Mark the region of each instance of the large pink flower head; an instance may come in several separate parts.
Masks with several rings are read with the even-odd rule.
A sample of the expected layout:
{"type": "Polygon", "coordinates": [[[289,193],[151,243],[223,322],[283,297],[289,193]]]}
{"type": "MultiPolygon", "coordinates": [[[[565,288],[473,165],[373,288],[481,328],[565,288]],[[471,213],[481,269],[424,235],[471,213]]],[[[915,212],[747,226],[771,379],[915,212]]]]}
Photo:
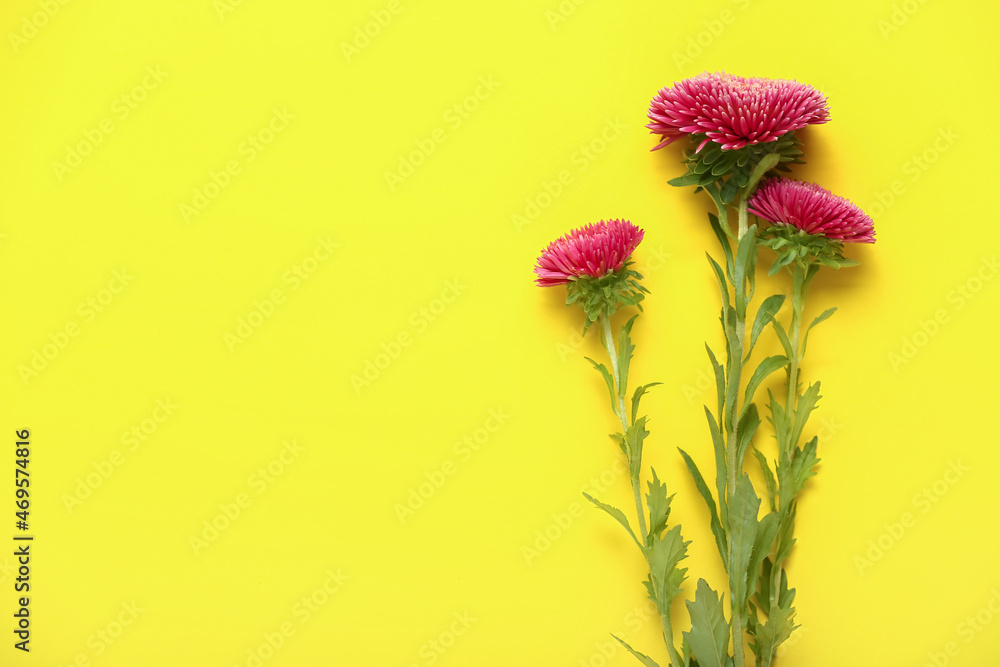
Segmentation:
{"type": "Polygon", "coordinates": [[[710,141],[717,143],[725,150],[736,150],[746,146],[774,141],[783,135],[811,124],[821,124],[830,120],[826,97],[811,86],[791,80],[752,77],[746,78],[720,72],[702,74],[675,84],[672,88],[663,88],[652,101],[648,114],[650,122],[646,127],[664,138],[653,150],[661,148],[686,135],[705,135],[697,151],[710,141]]]}
{"type": "Polygon", "coordinates": [[[535,269],[537,285],[545,287],[566,284],[581,277],[600,278],[620,270],[643,238],[644,231],[627,221],[615,219],[587,225],[574,230],[549,244],[538,259],[535,269]]]}
{"type": "Polygon", "coordinates": [[[851,201],[835,195],[818,185],[785,178],[767,180],[759,186],[749,201],[748,211],[758,217],[777,225],[787,225],[814,236],[821,236],[838,241],[858,243],[875,243],[875,236],[873,220],[851,201]]]}

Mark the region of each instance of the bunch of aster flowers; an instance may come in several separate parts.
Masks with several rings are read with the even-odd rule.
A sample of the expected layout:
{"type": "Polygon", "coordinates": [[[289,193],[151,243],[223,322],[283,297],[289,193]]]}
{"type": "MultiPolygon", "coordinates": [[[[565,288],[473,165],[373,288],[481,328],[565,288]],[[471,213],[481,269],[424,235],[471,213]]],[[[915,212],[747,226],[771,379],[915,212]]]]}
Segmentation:
{"type": "MultiPolygon", "coordinates": [[[[567,304],[579,303],[586,313],[585,328],[598,322],[612,369],[591,360],[609,387],[612,409],[623,429],[614,437],[629,465],[639,531],[638,536],[622,511],[587,497],[623,525],[641,550],[650,571],[645,586],[660,614],[671,667],[746,667],[748,644],[758,667],[773,666],[778,648],[795,630],[794,588],[789,588],[786,564],[793,546],[798,497],[818,465],[817,438],[805,439],[808,419],[820,399],[818,380],[802,388],[801,371],[810,329],[834,314],[831,307],[803,326],[808,288],[821,268],[836,269],[857,264],[843,255],[844,243],[874,243],[873,221],[852,203],[816,185],[779,176],[803,160],[797,130],[830,120],[826,98],[812,87],[793,81],[716,74],[704,74],[660,90],[650,105],[648,129],[662,138],[655,150],[686,137],[691,144],[684,157],[686,172],[669,183],[706,193],[714,205],[707,217],[722,250],[718,260],[707,255],[721,295],[722,354],[705,345],[716,379],[717,401],[705,408],[715,460],[714,491],[690,455],[680,452],[706,505],[710,526],[728,581],[728,593],[718,593],[702,578],[687,606],[691,625],[676,649],[669,604],[680,592],[687,571],[677,566],[687,553],[678,525],[667,530],[670,496],[654,470],[643,510],[640,488],[642,443],[648,435],[645,417],[638,417],[638,401],[651,385],[638,386],[626,411],[627,372],[634,349],[629,336],[636,316],[620,327],[616,349],[610,323],[617,310],[640,305],[646,291],[628,262],[643,233],[629,223],[615,220],[581,228],[549,245],[536,266],[539,286],[568,285],[567,304]],[[764,246],[774,253],[770,276],[785,270],[791,278],[791,311],[782,324],[783,293],[755,300],[758,255],[764,246]],[[770,375],[785,370],[784,390],[767,392],[767,415],[777,443],[777,456],[770,461],[754,440],[762,421],[756,400],[770,375]],[[762,334],[771,330],[783,352],[755,361],[753,352],[762,334]],[[744,468],[751,451],[765,483],[760,494],[744,468]]],[[[647,667],[658,663],[620,641],[647,667]]]]}

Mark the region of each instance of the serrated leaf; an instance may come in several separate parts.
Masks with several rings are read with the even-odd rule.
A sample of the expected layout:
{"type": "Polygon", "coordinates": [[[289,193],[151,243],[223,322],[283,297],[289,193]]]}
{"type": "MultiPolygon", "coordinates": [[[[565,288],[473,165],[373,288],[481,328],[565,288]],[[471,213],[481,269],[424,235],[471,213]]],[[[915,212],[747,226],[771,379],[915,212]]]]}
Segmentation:
{"type": "Polygon", "coordinates": [[[772,511],[761,519],[758,523],[756,536],[747,571],[747,581],[743,604],[747,604],[757,589],[757,584],[761,571],[762,561],[770,552],[779,528],[780,518],[777,512],[772,511]]]}
{"type": "Polygon", "coordinates": [[[812,476],[816,474],[814,469],[819,460],[816,452],[818,439],[814,437],[801,449],[796,447],[791,465],[790,476],[793,487],[793,496],[798,494],[804,486],[807,480],[812,476]]]}
{"type": "Polygon", "coordinates": [[[655,382],[637,387],[631,399],[631,421],[636,422],[639,405],[641,397],[645,395],[649,389],[662,383],[658,382],[655,382]]]}
{"type": "Polygon", "coordinates": [[[648,534],[651,542],[654,535],[658,536],[666,527],[670,512],[670,505],[671,499],[668,495],[667,486],[658,479],[655,469],[652,469],[652,480],[647,482],[648,490],[646,497],[649,516],[649,530],[648,534]]]}
{"type": "Polygon", "coordinates": [[[777,294],[769,297],[762,302],[758,310],[752,327],[749,347],[746,352],[746,359],[748,359],[752,351],[761,332],[768,322],[772,320],[783,304],[785,299],[785,295],[777,294]]]}
{"type": "Polygon", "coordinates": [[[728,557],[726,546],[725,532],[719,517],[715,501],[699,469],[689,455],[683,450],[679,450],[689,471],[693,478],[697,488],[710,512],[710,526],[716,541],[717,547],[726,569],[728,569],[728,557]]]}
{"type": "Polygon", "coordinates": [[[628,449],[628,456],[631,478],[637,480],[640,472],[643,446],[644,440],[649,435],[649,431],[645,429],[646,416],[642,416],[632,424],[628,428],[625,434],[625,439],[628,449]]]}
{"type": "Polygon", "coordinates": [[[737,481],[735,493],[734,506],[730,507],[731,524],[730,545],[730,593],[737,604],[741,603],[747,599],[747,592],[748,569],[757,534],[758,526],[757,516],[760,502],[747,475],[743,474],[737,481]]]}
{"type": "Polygon", "coordinates": [[[643,546],[633,531],[626,517],[622,511],[614,507],[601,502],[584,492],[583,495],[593,504],[604,511],[617,521],[624,527],[635,542],[642,550],[643,546]]]}
{"type": "Polygon", "coordinates": [[[632,647],[620,638],[612,634],[612,637],[618,641],[623,646],[646,667],[660,667],[653,659],[646,655],[633,649],[632,647]]]}
{"type": "Polygon", "coordinates": [[[759,450],[755,449],[754,454],[759,464],[764,478],[771,510],[774,511],[777,509],[777,486],[775,477],[769,464],[764,454],[759,450]]]}
{"type": "Polygon", "coordinates": [[[786,366],[788,359],[782,355],[775,355],[765,359],[760,363],[748,382],[745,392],[743,408],[740,417],[741,419],[748,409],[752,402],[754,396],[761,383],[771,374],[777,370],[786,366]]]}
{"type": "Polygon", "coordinates": [[[755,403],[749,403],[745,405],[745,414],[738,424],[737,437],[736,466],[737,470],[742,470],[742,465],[748,448],[757,429],[761,423],[755,403]]]}
{"type": "Polygon", "coordinates": [[[729,642],[728,624],[724,616],[722,599],[712,590],[704,579],[700,579],[697,586],[695,600],[685,602],[691,619],[691,631],[682,633],[698,663],[702,667],[725,667],[728,658],[729,642]]]}
{"type": "Polygon", "coordinates": [[[817,382],[810,385],[806,390],[804,394],[800,396],[795,404],[795,409],[788,445],[790,447],[798,443],[808,419],[817,406],[818,400],[823,397],[819,394],[821,383],[817,382]]]}
{"type": "Polygon", "coordinates": [[[673,600],[681,591],[681,587],[686,576],[687,568],[677,568],[678,563],[687,556],[687,547],[690,543],[683,540],[680,530],[680,526],[676,525],[658,537],[654,537],[649,547],[646,551],[650,569],[651,580],[656,593],[655,597],[651,596],[661,615],[669,613],[670,607],[673,600]]]}
{"type": "Polygon", "coordinates": [[[615,381],[610,372],[604,365],[588,357],[584,358],[593,365],[595,369],[599,371],[604,379],[608,387],[612,410],[617,415],[618,408],[616,398],[615,381]]]}

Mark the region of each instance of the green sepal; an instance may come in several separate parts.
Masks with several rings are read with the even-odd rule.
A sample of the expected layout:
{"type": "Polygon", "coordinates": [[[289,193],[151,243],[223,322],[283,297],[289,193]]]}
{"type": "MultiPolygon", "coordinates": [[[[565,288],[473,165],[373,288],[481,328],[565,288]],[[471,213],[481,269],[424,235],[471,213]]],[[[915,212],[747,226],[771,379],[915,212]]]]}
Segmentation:
{"type": "Polygon", "coordinates": [[[601,277],[579,276],[567,283],[566,305],[579,304],[586,313],[584,332],[603,315],[609,318],[624,306],[635,306],[642,310],[641,303],[648,291],[640,282],[644,276],[630,268],[633,262],[627,261],[618,271],[609,273],[601,277]]]}

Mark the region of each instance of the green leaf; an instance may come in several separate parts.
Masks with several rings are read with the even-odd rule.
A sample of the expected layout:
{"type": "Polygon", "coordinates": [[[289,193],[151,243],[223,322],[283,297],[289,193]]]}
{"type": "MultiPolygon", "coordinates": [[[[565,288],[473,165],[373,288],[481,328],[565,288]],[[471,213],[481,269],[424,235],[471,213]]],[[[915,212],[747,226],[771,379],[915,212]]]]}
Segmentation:
{"type": "Polygon", "coordinates": [[[640,471],[642,454],[644,439],[649,436],[649,431],[645,429],[646,416],[642,416],[630,425],[625,434],[625,440],[628,447],[628,457],[629,461],[631,478],[637,481],[640,471]]]}
{"type": "Polygon", "coordinates": [[[689,171],[689,172],[679,177],[677,177],[668,181],[669,184],[676,187],[682,187],[699,184],[700,174],[694,173],[689,171]]]}
{"type": "Polygon", "coordinates": [[[815,318],[811,324],[807,328],[803,337],[801,353],[803,356],[806,350],[809,334],[812,328],[824,321],[834,314],[837,309],[838,308],[835,307],[828,309],[815,318]]]}
{"type": "Polygon", "coordinates": [[[757,584],[761,571],[762,560],[768,556],[778,532],[780,522],[778,513],[772,511],[759,521],[747,572],[747,580],[744,604],[748,603],[757,589],[757,584]]]}
{"type": "Polygon", "coordinates": [[[725,204],[729,204],[734,200],[739,189],[739,184],[737,179],[731,176],[724,184],[720,191],[720,197],[725,204]]]}
{"type": "Polygon", "coordinates": [[[591,363],[603,376],[608,387],[611,404],[613,412],[617,415],[618,409],[616,398],[615,383],[614,379],[609,370],[602,364],[588,357],[584,358],[591,363]]]}
{"type": "Polygon", "coordinates": [[[760,502],[747,475],[743,474],[737,481],[735,496],[735,506],[730,508],[732,531],[730,535],[730,593],[734,600],[734,604],[742,604],[748,597],[747,583],[748,579],[748,570],[758,530],[758,522],[757,518],[760,502]]]}
{"type": "Polygon", "coordinates": [[[731,230],[723,229],[722,224],[716,215],[709,213],[710,224],[723,250],[726,260],[727,275],[731,278],[733,269],[733,260],[732,249],[728,238],[727,231],[731,234],[731,230]]]}
{"type": "Polygon", "coordinates": [[[724,309],[730,302],[727,284],[725,276],[721,268],[715,260],[707,253],[706,253],[717,279],[720,291],[720,298],[724,309]]]}
{"type": "Polygon", "coordinates": [[[748,359],[764,326],[772,320],[783,304],[785,299],[785,295],[777,294],[769,297],[762,302],[758,310],[752,327],[749,347],[746,353],[746,359],[748,359]]]}
{"type": "Polygon", "coordinates": [[[654,536],[658,536],[666,527],[670,512],[671,497],[668,497],[667,486],[658,479],[655,469],[651,469],[653,478],[648,483],[647,504],[649,515],[649,541],[650,545],[654,536]]]}
{"type": "Polygon", "coordinates": [[[756,225],[749,228],[739,243],[734,264],[734,279],[735,305],[737,316],[741,319],[745,317],[747,302],[746,284],[748,277],[753,274],[757,255],[757,246],[756,225]]]}
{"type": "Polygon", "coordinates": [[[819,462],[817,455],[817,445],[818,439],[814,437],[801,449],[796,446],[790,468],[790,477],[793,487],[793,496],[798,494],[804,486],[807,480],[812,476],[816,474],[815,467],[819,462]]]}
{"type": "Polygon", "coordinates": [[[809,417],[816,407],[819,399],[823,397],[819,394],[820,388],[820,381],[810,385],[802,396],[798,400],[795,406],[795,411],[792,424],[792,429],[790,435],[789,446],[796,445],[799,441],[807,421],[809,417]]]}
{"type": "Polygon", "coordinates": [[[771,608],[767,621],[763,624],[756,624],[752,631],[753,638],[750,643],[750,648],[757,657],[757,664],[766,667],[770,665],[776,650],[780,644],[786,641],[797,626],[793,623],[794,615],[794,609],[790,604],[786,607],[771,608]]]}
{"type": "Polygon", "coordinates": [[[774,355],[763,360],[752,375],[748,383],[746,388],[743,407],[740,417],[741,419],[748,409],[759,386],[768,376],[780,368],[784,368],[788,361],[787,357],[780,355],[774,355]]]}
{"type": "Polygon", "coordinates": [[[756,186],[765,173],[777,165],[781,156],[776,153],[770,153],[763,157],[754,169],[749,178],[746,189],[748,196],[756,186]]]}
{"type": "Polygon", "coordinates": [[[723,521],[728,525],[727,512],[725,501],[726,496],[725,487],[727,477],[726,458],[726,446],[719,425],[715,420],[710,410],[705,406],[705,411],[709,424],[715,456],[717,473],[716,478],[720,510],[723,521]]]}
{"type": "Polygon", "coordinates": [[[631,528],[629,524],[628,520],[622,511],[612,506],[603,503],[597,500],[585,492],[582,494],[593,504],[604,511],[621,524],[628,532],[638,546],[642,549],[642,545],[631,528]]]}
{"type": "Polygon", "coordinates": [[[750,403],[745,406],[744,417],[739,421],[737,432],[737,443],[736,462],[737,470],[742,470],[742,465],[749,445],[757,429],[761,423],[755,403],[750,403]]]}
{"type": "Polygon", "coordinates": [[[660,614],[668,614],[673,600],[681,592],[681,588],[687,572],[686,568],[677,568],[678,563],[687,556],[687,547],[690,543],[683,540],[680,530],[680,526],[676,525],[658,537],[654,538],[646,552],[650,568],[650,574],[655,596],[651,596],[660,614]]]}
{"type": "Polygon", "coordinates": [[[649,389],[662,383],[658,382],[655,382],[637,387],[631,399],[631,421],[636,422],[639,404],[641,398],[649,389]]]}
{"type": "Polygon", "coordinates": [[[785,352],[786,357],[791,358],[795,356],[795,351],[794,351],[787,333],[781,323],[776,319],[772,318],[771,321],[780,342],[785,352]]]}
{"type": "Polygon", "coordinates": [[[726,549],[725,531],[720,521],[715,501],[699,469],[689,455],[683,450],[679,450],[691,475],[695,481],[696,487],[704,500],[710,512],[710,526],[716,541],[719,552],[725,566],[728,570],[728,555],[726,549]]]}
{"type": "Polygon", "coordinates": [[[769,500],[770,507],[773,512],[777,509],[777,484],[771,468],[764,454],[759,450],[755,449],[754,454],[760,466],[764,478],[769,500]]]}
{"type": "Polygon", "coordinates": [[[699,579],[694,600],[686,602],[691,620],[691,631],[683,634],[700,667],[726,667],[729,647],[729,637],[728,624],[724,616],[722,599],[712,590],[704,579],[699,579]]]}
{"type": "Polygon", "coordinates": [[[652,659],[648,656],[635,650],[628,644],[620,638],[612,634],[612,637],[618,641],[623,646],[646,667],[659,667],[659,665],[652,659]]]}
{"type": "Polygon", "coordinates": [[[711,349],[706,342],[705,346],[708,353],[713,370],[716,382],[718,405],[718,410],[717,415],[719,419],[723,419],[723,411],[726,392],[725,385],[725,374],[724,370],[711,349]]]}
{"type": "Polygon", "coordinates": [[[622,328],[619,333],[618,358],[619,380],[619,399],[624,402],[627,386],[627,382],[629,367],[635,348],[631,340],[630,335],[632,327],[638,315],[633,315],[622,328]]]}

